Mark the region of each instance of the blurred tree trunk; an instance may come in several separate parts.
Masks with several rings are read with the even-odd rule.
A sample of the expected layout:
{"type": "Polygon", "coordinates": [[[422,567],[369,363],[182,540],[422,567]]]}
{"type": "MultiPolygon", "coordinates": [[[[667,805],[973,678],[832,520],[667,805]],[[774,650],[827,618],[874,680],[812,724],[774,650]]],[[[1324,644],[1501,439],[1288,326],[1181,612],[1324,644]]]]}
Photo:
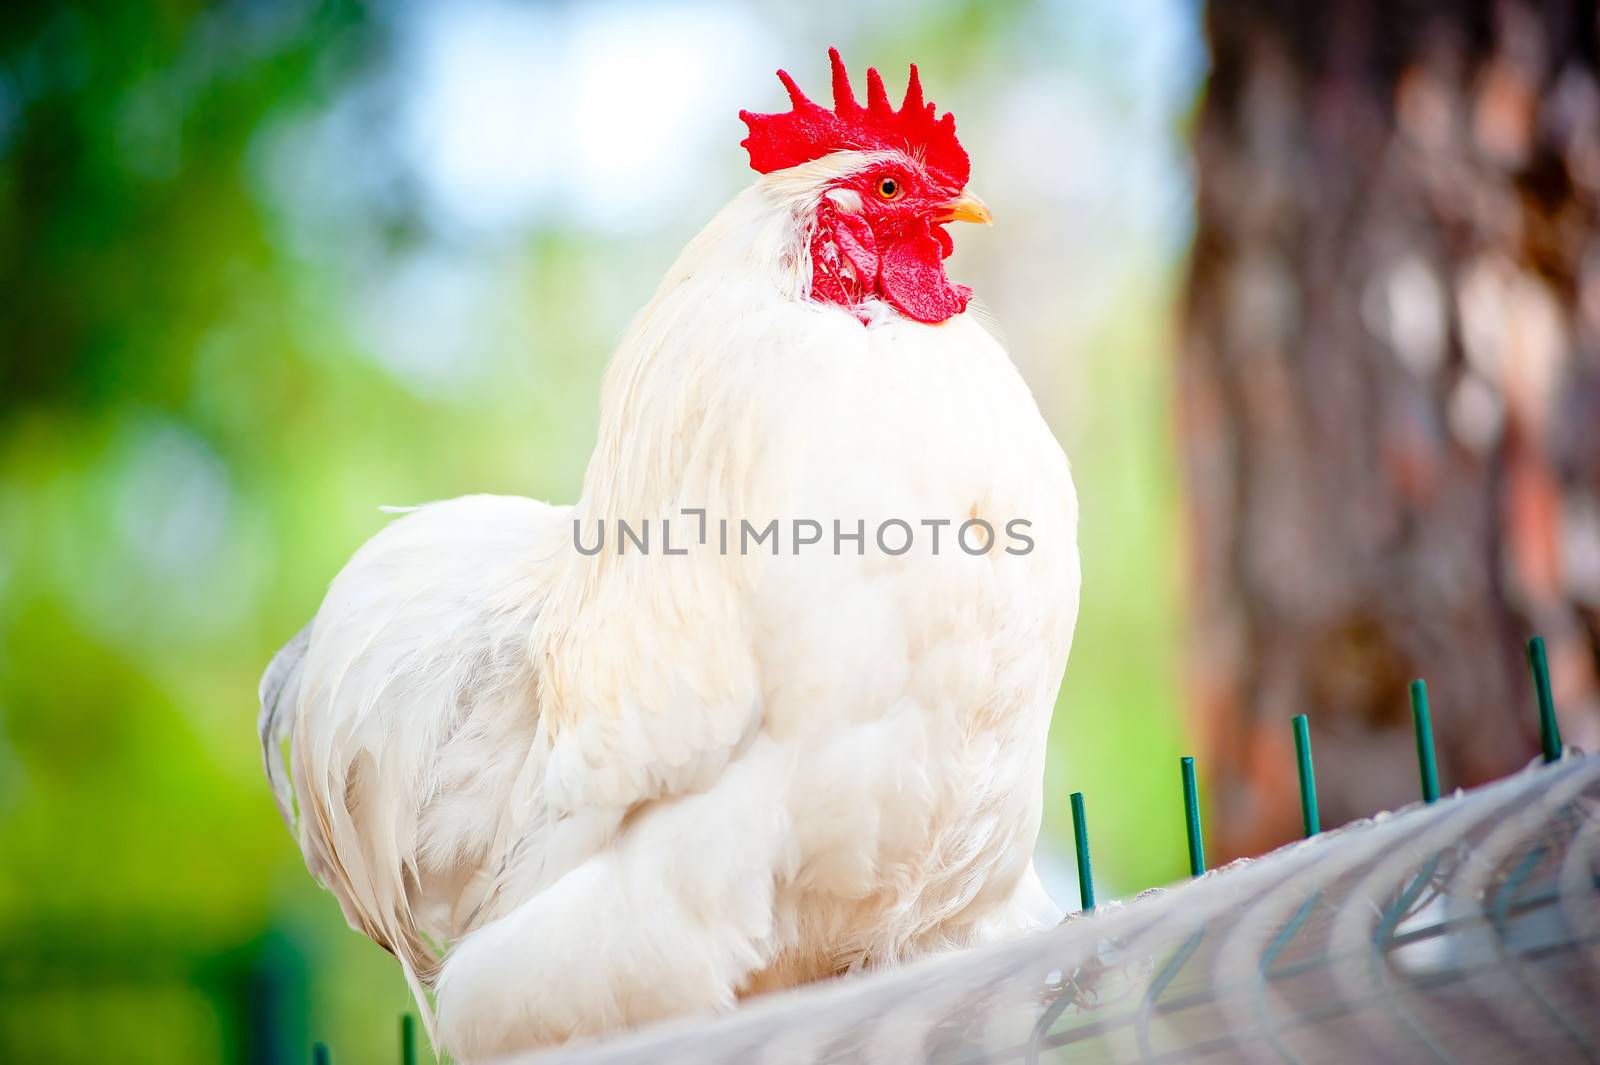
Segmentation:
{"type": "Polygon", "coordinates": [[[1531,632],[1547,636],[1565,738],[1591,749],[1600,744],[1596,673],[1600,655],[1600,76],[1594,3],[1218,0],[1207,15],[1214,69],[1197,127],[1198,217],[1179,365],[1181,428],[1191,532],[1191,705],[1210,783],[1210,835],[1227,857],[1262,850],[1299,834],[1289,717],[1310,714],[1326,825],[1407,802],[1418,795],[1405,682],[1417,675],[1429,680],[1444,788],[1477,784],[1519,768],[1538,751],[1535,710],[1522,647],[1531,632]]]}

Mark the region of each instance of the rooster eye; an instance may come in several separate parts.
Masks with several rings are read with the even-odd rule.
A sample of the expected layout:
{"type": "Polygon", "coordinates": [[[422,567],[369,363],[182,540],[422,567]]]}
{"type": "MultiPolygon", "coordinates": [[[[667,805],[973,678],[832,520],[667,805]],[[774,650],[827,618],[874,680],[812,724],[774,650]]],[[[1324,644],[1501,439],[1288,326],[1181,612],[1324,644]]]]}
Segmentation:
{"type": "Polygon", "coordinates": [[[894,177],[882,177],[877,184],[877,192],[880,197],[886,200],[898,199],[902,192],[901,184],[894,177]]]}

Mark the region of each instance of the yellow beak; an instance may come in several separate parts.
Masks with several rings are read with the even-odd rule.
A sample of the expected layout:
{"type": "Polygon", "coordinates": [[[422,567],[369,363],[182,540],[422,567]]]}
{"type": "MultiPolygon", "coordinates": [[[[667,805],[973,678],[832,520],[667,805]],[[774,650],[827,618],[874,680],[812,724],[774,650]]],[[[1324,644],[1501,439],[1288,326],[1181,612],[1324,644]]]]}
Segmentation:
{"type": "Polygon", "coordinates": [[[969,192],[964,192],[960,197],[942,205],[945,210],[936,220],[940,222],[961,221],[988,224],[994,223],[991,212],[981,199],[969,192]]]}

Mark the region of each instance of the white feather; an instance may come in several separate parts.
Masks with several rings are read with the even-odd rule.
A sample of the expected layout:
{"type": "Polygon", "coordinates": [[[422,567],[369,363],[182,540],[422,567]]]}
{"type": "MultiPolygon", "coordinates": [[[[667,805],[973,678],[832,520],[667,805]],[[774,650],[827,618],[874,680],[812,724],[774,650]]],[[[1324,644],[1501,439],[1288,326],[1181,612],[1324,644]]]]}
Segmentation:
{"type": "Polygon", "coordinates": [[[876,157],[849,152],[761,178],[691,242],[622,342],[605,379],[598,443],[575,508],[483,496],[430,505],[400,518],[360,550],[332,585],[289,682],[276,659],[263,686],[263,742],[290,717],[300,842],[312,871],[338,896],[351,923],[397,953],[422,1002],[435,989],[438,1039],[464,1062],[679,1014],[730,1008],[740,996],[1018,933],[1053,916],[1030,864],[1040,815],[1045,736],[1077,609],[1076,504],[1066,462],[1004,351],[970,313],[930,327],[881,308],[866,327],[850,311],[806,300],[814,206],[830,182],[876,157]],[[899,557],[878,552],[717,553],[719,519],[842,522],[949,520],[938,555],[924,536],[899,557]],[[681,507],[706,508],[712,543],[682,557],[574,549],[571,524],[684,522],[681,507]],[[965,555],[949,538],[968,516],[1031,522],[1032,553],[965,555]]]}

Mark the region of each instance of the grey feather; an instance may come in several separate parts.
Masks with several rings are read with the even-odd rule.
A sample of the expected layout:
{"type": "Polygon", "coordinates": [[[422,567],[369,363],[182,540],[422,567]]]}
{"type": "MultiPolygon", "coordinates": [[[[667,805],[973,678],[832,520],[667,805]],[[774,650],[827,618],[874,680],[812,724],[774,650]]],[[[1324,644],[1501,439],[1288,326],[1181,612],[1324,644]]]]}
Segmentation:
{"type": "Polygon", "coordinates": [[[260,681],[258,731],[266,774],[281,815],[292,831],[296,823],[289,773],[282,750],[294,723],[294,708],[299,690],[303,662],[309,647],[312,623],[308,623],[273,656],[260,681]]]}

